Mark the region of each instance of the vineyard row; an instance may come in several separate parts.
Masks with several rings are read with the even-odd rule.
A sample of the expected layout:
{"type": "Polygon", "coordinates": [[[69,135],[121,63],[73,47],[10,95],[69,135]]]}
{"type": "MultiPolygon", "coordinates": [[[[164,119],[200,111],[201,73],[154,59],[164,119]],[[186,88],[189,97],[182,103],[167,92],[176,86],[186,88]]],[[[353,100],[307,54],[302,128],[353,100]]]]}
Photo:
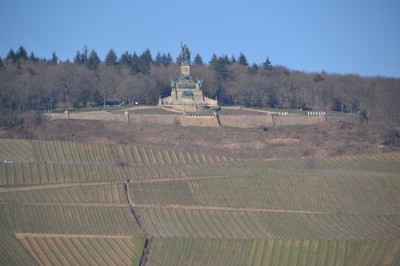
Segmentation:
{"type": "Polygon", "coordinates": [[[297,213],[232,211],[161,208],[138,208],[147,230],[152,235],[158,237],[210,238],[227,239],[267,238],[284,239],[347,239],[394,240],[400,238],[400,216],[364,216],[360,215],[297,213]]]}

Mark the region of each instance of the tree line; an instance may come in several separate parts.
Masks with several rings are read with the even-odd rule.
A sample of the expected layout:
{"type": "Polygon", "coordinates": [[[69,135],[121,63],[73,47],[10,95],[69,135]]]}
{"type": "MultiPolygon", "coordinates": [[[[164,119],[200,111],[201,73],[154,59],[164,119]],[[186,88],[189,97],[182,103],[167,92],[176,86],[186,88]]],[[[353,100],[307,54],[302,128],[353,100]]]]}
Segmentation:
{"type": "MultiPolygon", "coordinates": [[[[0,111],[1,115],[16,114],[30,110],[42,112],[53,110],[57,107],[61,108],[84,107],[92,105],[105,105],[106,101],[119,100],[129,104],[136,102],[148,105],[156,104],[159,98],[170,94],[170,80],[179,76],[180,55],[174,60],[170,53],[158,53],[153,57],[148,48],[140,54],[125,52],[118,56],[114,50],[110,49],[102,61],[94,49],[89,50],[86,46],[81,50],[77,51],[72,61],[60,61],[54,51],[49,59],[36,57],[33,52],[28,53],[22,45],[15,52],[12,48],[4,59],[0,57],[0,111]]],[[[218,99],[220,105],[238,105],[250,107],[333,111],[361,113],[366,117],[383,117],[393,121],[400,121],[400,79],[377,77],[362,77],[354,74],[342,75],[323,72],[312,73],[290,70],[284,66],[272,65],[268,56],[262,64],[250,64],[242,52],[239,56],[213,55],[207,64],[198,53],[194,56],[192,62],[192,77],[204,79],[203,93],[209,97],[218,99]]]]}

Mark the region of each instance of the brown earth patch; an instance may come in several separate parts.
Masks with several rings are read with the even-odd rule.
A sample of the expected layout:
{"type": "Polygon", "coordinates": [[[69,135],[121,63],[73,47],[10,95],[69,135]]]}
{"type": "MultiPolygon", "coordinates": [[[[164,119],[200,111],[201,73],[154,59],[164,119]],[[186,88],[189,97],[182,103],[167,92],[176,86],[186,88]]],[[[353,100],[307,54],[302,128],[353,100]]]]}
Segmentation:
{"type": "Polygon", "coordinates": [[[149,124],[142,122],[128,124],[123,122],[88,121],[78,120],[58,120],[54,121],[44,121],[38,126],[31,128],[28,135],[21,136],[13,134],[13,137],[49,140],[61,140],[85,142],[128,144],[151,147],[161,149],[172,149],[244,159],[299,158],[313,156],[328,156],[351,155],[377,153],[400,150],[400,138],[390,132],[391,128],[386,129],[376,124],[371,125],[360,124],[357,120],[351,121],[329,120],[323,123],[312,125],[271,127],[253,128],[249,129],[243,128],[221,127],[216,128],[198,127],[183,127],[175,124],[165,125],[149,124]],[[382,149],[377,145],[382,142],[382,136],[388,139],[382,149]]]}

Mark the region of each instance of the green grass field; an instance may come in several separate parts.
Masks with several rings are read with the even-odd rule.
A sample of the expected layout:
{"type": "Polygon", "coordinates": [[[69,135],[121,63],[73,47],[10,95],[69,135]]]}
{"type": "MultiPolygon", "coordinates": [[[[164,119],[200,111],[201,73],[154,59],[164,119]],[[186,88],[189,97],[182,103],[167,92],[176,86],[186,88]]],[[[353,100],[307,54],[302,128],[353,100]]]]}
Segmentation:
{"type": "Polygon", "coordinates": [[[400,257],[400,153],[339,157],[278,160],[239,160],[218,156],[127,145],[82,143],[55,141],[6,140],[0,140],[0,265],[140,265],[168,265],[399,265],[400,257]]]}

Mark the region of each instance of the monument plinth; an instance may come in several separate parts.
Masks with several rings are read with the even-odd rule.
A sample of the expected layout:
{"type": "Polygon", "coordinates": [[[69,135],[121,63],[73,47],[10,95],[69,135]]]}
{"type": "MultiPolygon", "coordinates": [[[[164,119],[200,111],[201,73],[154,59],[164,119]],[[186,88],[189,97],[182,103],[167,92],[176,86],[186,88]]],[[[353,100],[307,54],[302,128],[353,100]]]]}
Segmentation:
{"type": "Polygon", "coordinates": [[[171,81],[171,96],[165,98],[159,99],[159,106],[170,106],[176,109],[184,111],[197,111],[202,112],[206,110],[213,109],[219,109],[217,101],[210,98],[204,96],[201,88],[203,84],[203,80],[198,80],[194,81],[191,76],[190,65],[190,51],[186,45],[181,45],[182,49],[180,56],[181,61],[180,72],[180,77],[177,79],[171,81]]]}

